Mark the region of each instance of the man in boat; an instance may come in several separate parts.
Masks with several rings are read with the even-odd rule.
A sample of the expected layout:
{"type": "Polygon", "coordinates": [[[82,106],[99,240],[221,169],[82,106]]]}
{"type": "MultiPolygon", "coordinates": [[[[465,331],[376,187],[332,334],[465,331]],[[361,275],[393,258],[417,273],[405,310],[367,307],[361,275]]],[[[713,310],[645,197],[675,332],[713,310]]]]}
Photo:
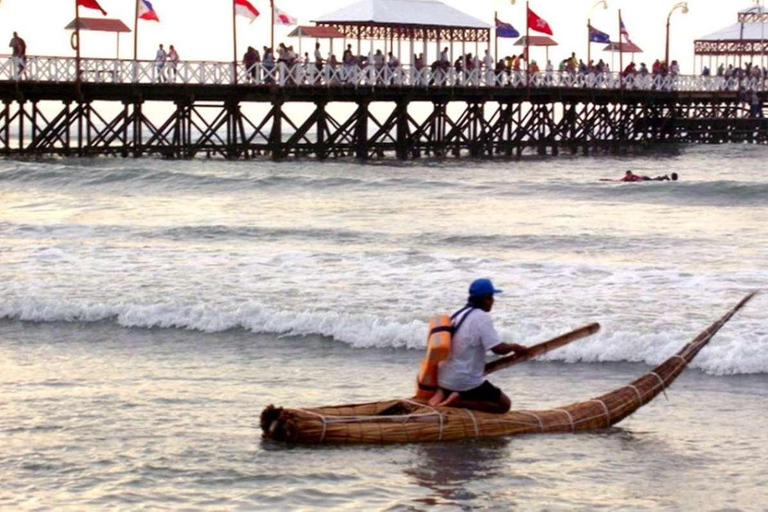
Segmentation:
{"type": "Polygon", "coordinates": [[[502,342],[493,325],[492,319],[489,313],[493,307],[495,294],[501,293],[489,279],[477,279],[470,285],[468,303],[452,317],[454,328],[449,358],[440,364],[438,371],[438,381],[439,389],[429,402],[430,406],[448,406],[501,414],[508,412],[511,406],[511,400],[498,388],[484,378],[487,350],[499,355],[505,355],[513,352],[524,355],[528,348],[518,344],[502,342]]]}

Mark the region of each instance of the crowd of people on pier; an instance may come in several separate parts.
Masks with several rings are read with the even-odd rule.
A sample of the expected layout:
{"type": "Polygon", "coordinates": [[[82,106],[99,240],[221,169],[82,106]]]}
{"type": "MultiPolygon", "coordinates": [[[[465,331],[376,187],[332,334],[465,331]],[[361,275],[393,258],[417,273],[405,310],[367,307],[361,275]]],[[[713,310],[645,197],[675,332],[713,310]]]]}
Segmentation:
{"type": "Polygon", "coordinates": [[[367,84],[386,85],[461,86],[491,85],[502,86],[525,86],[534,77],[541,85],[556,85],[556,75],[561,78],[558,83],[578,84],[590,77],[590,84],[608,83],[621,77],[626,87],[633,87],[649,77],[657,82],[650,85],[652,89],[672,89],[673,83],[664,79],[680,75],[680,66],[677,59],[668,64],[657,58],[649,68],[643,61],[639,65],[632,61],[617,73],[613,74],[609,64],[602,59],[585,61],[573,53],[555,66],[549,58],[543,66],[535,59],[527,60],[524,52],[495,60],[488,49],[481,54],[465,53],[453,59],[448,47],[443,48],[433,62],[427,62],[424,53],[414,54],[411,59],[412,66],[407,70],[393,51],[371,50],[367,55],[354,52],[351,44],[346,46],[340,60],[334,52],[324,55],[320,44],[316,43],[314,52],[297,53],[292,46],[281,43],[276,51],[264,45],[262,53],[250,45],[242,58],[242,65],[246,71],[247,81],[253,83],[278,83],[292,85],[322,85],[367,84]],[[403,81],[409,72],[408,82],[403,81]]]}
{"type": "MultiPolygon", "coordinates": [[[[714,75],[718,77],[742,79],[747,78],[756,78],[758,79],[765,78],[768,73],[768,69],[755,65],[750,62],[744,65],[734,66],[734,64],[730,64],[720,63],[716,69],[714,75]]],[[[708,77],[713,75],[711,68],[705,65],[702,70],[702,76],[708,77]]]]}
{"type": "MultiPolygon", "coordinates": [[[[746,80],[755,83],[764,83],[768,73],[768,68],[755,65],[751,62],[737,66],[730,64],[720,63],[715,70],[715,76],[726,80],[737,79],[742,85],[746,80]]],[[[747,87],[740,85],[738,91],[739,103],[743,110],[749,110],[749,117],[764,117],[762,102],[757,87],[747,87]]],[[[701,76],[706,77],[714,76],[709,66],[705,65],[702,70],[701,76]]]]}
{"type": "MultiPolygon", "coordinates": [[[[250,45],[242,58],[248,81],[254,83],[273,83],[281,80],[288,84],[317,84],[340,85],[347,83],[357,83],[361,73],[373,72],[375,83],[379,85],[399,84],[405,69],[397,55],[390,51],[386,53],[380,49],[364,54],[355,54],[351,44],[346,47],[340,61],[334,52],[324,56],[318,42],[312,55],[307,52],[301,55],[291,46],[280,43],[277,52],[264,45],[262,53],[250,45]]],[[[469,52],[451,60],[449,48],[445,46],[436,60],[428,63],[423,53],[414,54],[411,59],[414,76],[411,83],[415,85],[466,85],[523,83],[528,75],[543,73],[545,82],[552,83],[555,71],[572,76],[583,75],[607,75],[611,72],[608,64],[602,60],[586,64],[574,55],[561,62],[557,70],[549,59],[543,69],[536,60],[527,61],[524,54],[507,56],[495,62],[488,49],[482,56],[469,52]]],[[[627,74],[632,73],[632,68],[628,68],[627,74]]]]}
{"type": "Polygon", "coordinates": [[[630,62],[622,72],[622,76],[639,76],[644,77],[649,75],[656,77],[676,76],[680,74],[680,67],[678,61],[674,60],[669,64],[662,60],[656,59],[649,70],[647,66],[643,61],[638,68],[635,62],[630,62]]]}
{"type": "MultiPolygon", "coordinates": [[[[368,54],[354,51],[351,44],[346,45],[340,60],[333,51],[324,54],[320,43],[316,43],[312,54],[297,52],[293,46],[280,43],[276,50],[264,45],[261,51],[250,45],[242,58],[239,76],[245,75],[245,82],[257,84],[304,85],[357,85],[478,86],[483,85],[524,87],[534,83],[538,86],[615,86],[620,76],[622,87],[669,90],[675,87],[674,78],[680,74],[680,65],[675,59],[669,63],[657,58],[649,68],[643,61],[639,65],[632,61],[618,72],[612,72],[610,65],[602,59],[579,59],[575,52],[555,65],[549,58],[543,66],[535,59],[527,59],[525,52],[495,59],[488,48],[481,54],[469,52],[454,57],[449,47],[444,47],[430,63],[424,53],[412,54],[410,67],[404,65],[393,51],[371,48],[368,54]]],[[[762,104],[759,92],[768,76],[768,69],[748,63],[743,66],[721,63],[714,71],[705,66],[701,76],[739,80],[739,102],[749,115],[762,117],[762,104]],[[753,80],[749,88],[742,85],[746,80],[753,80]]],[[[155,54],[153,80],[157,83],[173,83],[179,80],[180,55],[174,45],[165,46],[160,44],[155,54]]],[[[29,79],[27,48],[26,41],[15,31],[9,45],[18,79],[29,79]]],[[[730,83],[722,86],[731,89],[730,83]]]]}

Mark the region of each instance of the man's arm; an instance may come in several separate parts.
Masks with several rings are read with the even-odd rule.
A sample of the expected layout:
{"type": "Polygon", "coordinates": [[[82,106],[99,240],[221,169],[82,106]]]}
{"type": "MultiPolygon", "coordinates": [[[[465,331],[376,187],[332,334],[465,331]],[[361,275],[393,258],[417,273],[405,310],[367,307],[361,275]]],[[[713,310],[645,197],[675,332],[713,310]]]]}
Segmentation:
{"type": "Polygon", "coordinates": [[[517,354],[524,355],[528,349],[524,346],[518,344],[512,343],[502,343],[495,346],[491,350],[494,354],[501,355],[505,355],[514,352],[517,354]]]}

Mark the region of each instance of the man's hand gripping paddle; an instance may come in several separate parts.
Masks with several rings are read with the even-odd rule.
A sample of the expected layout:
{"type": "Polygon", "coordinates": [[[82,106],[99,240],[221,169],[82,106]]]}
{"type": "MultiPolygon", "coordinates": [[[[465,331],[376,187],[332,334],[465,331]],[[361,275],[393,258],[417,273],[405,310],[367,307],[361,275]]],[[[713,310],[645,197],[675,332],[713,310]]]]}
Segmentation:
{"type": "Polygon", "coordinates": [[[545,342],[529,347],[525,353],[517,353],[497,359],[485,365],[484,375],[487,375],[539,356],[583,338],[590,336],[600,330],[600,324],[595,322],[566,334],[557,337],[545,342]]]}

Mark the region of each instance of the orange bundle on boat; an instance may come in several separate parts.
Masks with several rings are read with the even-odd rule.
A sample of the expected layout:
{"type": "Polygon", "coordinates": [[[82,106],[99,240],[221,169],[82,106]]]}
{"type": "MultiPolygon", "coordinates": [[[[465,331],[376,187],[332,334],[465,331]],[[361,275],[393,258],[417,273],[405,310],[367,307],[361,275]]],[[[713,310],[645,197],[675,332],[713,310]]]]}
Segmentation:
{"type": "Polygon", "coordinates": [[[439,363],[446,360],[450,355],[453,329],[451,318],[446,315],[438,315],[430,318],[429,328],[427,340],[427,350],[426,355],[421,364],[417,379],[416,398],[428,400],[437,391],[438,385],[438,369],[439,363]]]}

